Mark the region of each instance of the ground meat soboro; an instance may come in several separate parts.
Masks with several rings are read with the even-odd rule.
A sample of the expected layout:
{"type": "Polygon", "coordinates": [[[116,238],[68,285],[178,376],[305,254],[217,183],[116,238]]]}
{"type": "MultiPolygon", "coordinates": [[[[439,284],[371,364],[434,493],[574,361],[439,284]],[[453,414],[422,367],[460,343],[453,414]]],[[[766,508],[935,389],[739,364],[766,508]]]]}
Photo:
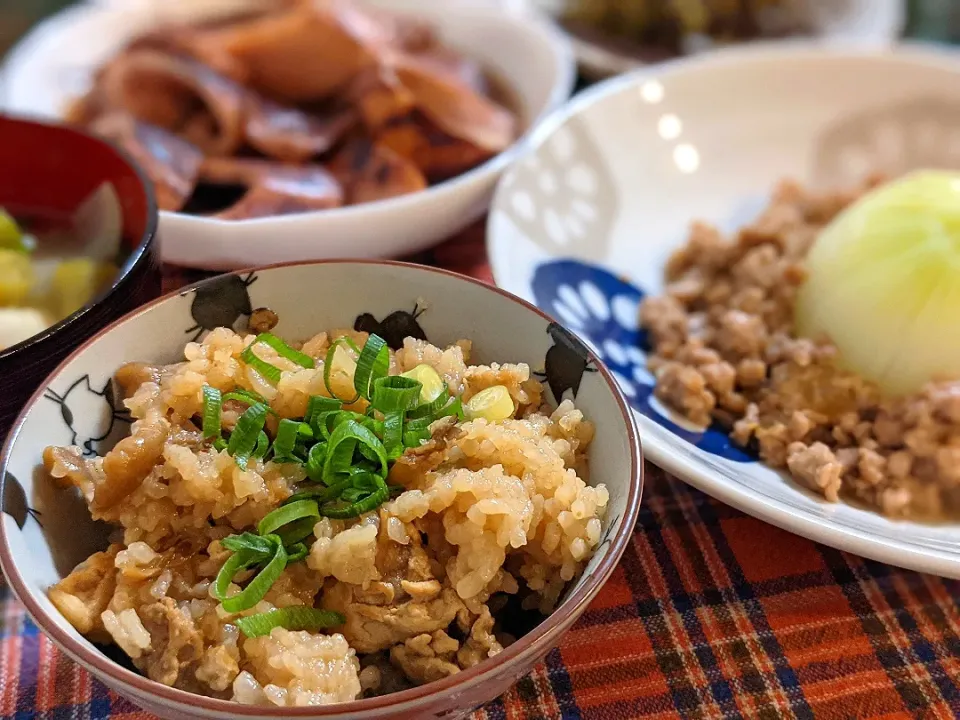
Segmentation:
{"type": "Polygon", "coordinates": [[[884,399],[870,383],[838,367],[833,346],[793,336],[794,299],[805,276],[803,260],[822,227],[879,180],[871,180],[856,192],[816,194],[788,181],[780,184],[763,215],[728,239],[714,227],[695,223],[687,243],[672,256],[666,267],[666,293],[642,302],[639,322],[649,331],[654,347],[648,363],[657,378],[656,397],[694,422],[705,425],[714,419],[727,428],[738,443],[755,448],[770,466],[786,468],[797,482],[834,502],[842,497],[858,500],[888,516],[931,519],[960,514],[960,382],[931,384],[915,395],[884,399]]]}

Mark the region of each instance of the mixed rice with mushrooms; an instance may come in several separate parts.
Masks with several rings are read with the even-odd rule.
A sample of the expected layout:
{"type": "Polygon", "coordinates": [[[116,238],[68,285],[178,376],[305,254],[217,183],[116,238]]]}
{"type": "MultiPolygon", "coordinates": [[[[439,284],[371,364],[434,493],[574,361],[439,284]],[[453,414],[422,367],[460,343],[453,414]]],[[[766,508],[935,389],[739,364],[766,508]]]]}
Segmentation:
{"type": "Polygon", "coordinates": [[[185,348],[185,361],[163,367],[127,364],[116,376],[134,420],[131,434],[102,457],[85,458],[79,447],[48,447],[43,457],[50,476],[83,492],[93,517],[117,527],[109,548],[90,557],[48,592],[51,600],[76,629],[95,642],[117,645],[147,677],[166,685],[247,704],[301,706],[350,701],[444,678],[492,657],[515,639],[502,630],[496,613],[507,597],[547,614],[599,544],[608,490],[587,484],[586,452],[595,430],[569,400],[549,409],[527,365],[469,365],[471,345],[467,340],[443,349],[409,337],[394,351],[377,336],[351,331],[323,332],[295,348],[271,334],[245,335],[221,327],[185,348]]]}

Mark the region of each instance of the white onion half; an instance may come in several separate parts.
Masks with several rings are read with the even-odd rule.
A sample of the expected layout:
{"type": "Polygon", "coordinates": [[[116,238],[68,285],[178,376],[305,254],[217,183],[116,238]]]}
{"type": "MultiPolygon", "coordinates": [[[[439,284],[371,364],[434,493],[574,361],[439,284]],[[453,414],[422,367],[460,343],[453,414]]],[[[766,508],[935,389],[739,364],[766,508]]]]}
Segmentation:
{"type": "Polygon", "coordinates": [[[797,334],[815,339],[826,338],[836,346],[843,366],[872,381],[889,394],[913,393],[929,381],[960,379],[960,174],[940,171],[920,171],[871,191],[839,216],[820,234],[806,260],[807,278],[798,295],[795,318],[797,334]]]}

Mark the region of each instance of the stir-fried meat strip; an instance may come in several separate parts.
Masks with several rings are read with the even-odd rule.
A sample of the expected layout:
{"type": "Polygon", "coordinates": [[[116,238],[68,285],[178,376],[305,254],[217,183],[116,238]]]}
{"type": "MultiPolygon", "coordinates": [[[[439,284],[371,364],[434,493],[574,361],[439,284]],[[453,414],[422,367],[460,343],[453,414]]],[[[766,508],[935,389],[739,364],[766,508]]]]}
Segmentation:
{"type": "Polygon", "coordinates": [[[343,192],[336,178],[320,165],[293,166],[257,159],[219,158],[208,158],[202,166],[202,179],[208,183],[245,186],[249,189],[236,204],[216,215],[223,219],[246,219],[276,215],[281,215],[341,206],[343,199],[343,192]]]}
{"type": "Polygon", "coordinates": [[[492,153],[469,142],[453,137],[442,131],[429,121],[415,117],[409,117],[392,124],[384,129],[378,136],[379,143],[412,162],[432,182],[438,182],[458,175],[493,157],[492,153]]]}
{"type": "Polygon", "coordinates": [[[100,118],[90,126],[93,131],[123,147],[146,173],[153,183],[159,210],[177,211],[183,207],[195,187],[203,156],[193,145],[162,129],[136,120],[128,114],[112,113],[100,118]]]}
{"type": "Polygon", "coordinates": [[[371,42],[380,35],[377,28],[344,13],[337,2],[304,2],[287,11],[261,19],[236,25],[218,32],[213,39],[248,69],[251,85],[268,96],[295,103],[324,99],[347,84],[352,77],[376,61],[371,42]]]}
{"type": "Polygon", "coordinates": [[[513,142],[517,134],[517,118],[503,107],[473,91],[445,72],[437,72],[432,63],[412,55],[396,55],[390,60],[398,78],[414,97],[418,109],[442,130],[451,136],[466,141],[491,152],[501,152],[513,142]]]}
{"type": "Polygon", "coordinates": [[[230,155],[238,150],[244,138],[244,105],[246,92],[244,88],[194,59],[176,56],[156,50],[142,49],[125,52],[111,64],[100,81],[108,106],[126,110],[139,119],[178,134],[198,147],[207,155],[230,155]]]}
{"type": "Polygon", "coordinates": [[[332,149],[357,122],[357,115],[351,108],[325,115],[309,114],[296,108],[281,106],[251,92],[247,97],[246,118],[246,137],[249,144],[264,155],[288,162],[305,162],[332,149]]]}
{"type": "Polygon", "coordinates": [[[364,71],[353,80],[346,92],[346,99],[356,107],[365,126],[371,132],[378,132],[391,123],[405,118],[415,107],[415,99],[411,92],[401,83],[396,75],[388,66],[377,66],[364,71]]]}
{"type": "Polygon", "coordinates": [[[348,144],[333,160],[329,168],[343,185],[349,203],[354,204],[390,198],[424,189],[427,185],[426,178],[414,164],[385,146],[365,139],[359,139],[348,144]]]}

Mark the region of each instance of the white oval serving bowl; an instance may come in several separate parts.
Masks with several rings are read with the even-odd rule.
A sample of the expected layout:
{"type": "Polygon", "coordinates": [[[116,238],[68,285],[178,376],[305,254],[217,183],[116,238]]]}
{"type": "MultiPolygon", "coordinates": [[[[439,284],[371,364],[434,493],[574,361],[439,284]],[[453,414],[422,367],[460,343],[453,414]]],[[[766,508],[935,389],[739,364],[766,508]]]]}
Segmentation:
{"type": "Polygon", "coordinates": [[[665,260],[686,239],[690,222],[702,218],[729,233],[757,216],[779,178],[790,177],[815,186],[841,186],[862,181],[865,173],[876,170],[897,174],[916,167],[960,167],[960,57],[952,51],[914,47],[887,50],[827,48],[811,43],[800,42],[731,49],[652,67],[608,81],[580,95],[541,126],[532,141],[533,150],[504,176],[496,193],[488,227],[488,247],[496,283],[560,319],[598,352],[620,381],[638,417],[648,457],[705,492],[752,515],[825,544],[895,565],[960,578],[960,526],[895,521],[845,503],[830,504],[733,447],[723,431],[693,429],[652,398],[653,385],[637,324],[637,305],[643,295],[661,292],[665,260]]]}
{"type": "Polygon", "coordinates": [[[114,370],[127,361],[170,363],[182,358],[183,345],[197,335],[198,326],[246,322],[242,309],[269,307],[280,316],[276,333],[291,340],[309,338],[324,328],[351,327],[362,312],[381,319],[398,310],[426,309],[416,319],[429,341],[445,346],[465,337],[473,341],[475,362],[526,362],[532,370],[543,369],[557,334],[549,317],[500,289],[442,270],[398,263],[335,261],[270,268],[216,277],[159,299],[108,327],[79,348],[49,377],[25,408],[4,446],[0,462],[5,512],[0,523],[0,567],[37,624],[63,651],[107,685],[144,708],[168,720],[293,717],[362,720],[416,720],[438,718],[453,720],[503,693],[549,651],[586,608],[615,567],[634,531],[642,489],[642,455],[635,421],[611,374],[574,340],[585,361],[575,402],[597,429],[589,454],[591,482],[607,484],[610,495],[601,544],[579,579],[574,582],[555,611],[501,654],[445,680],[386,696],[337,705],[308,708],[256,707],[195,695],[162,685],[115,664],[79,634],[49,602],[45,591],[95,550],[102,549],[103,529],[97,530],[80,496],[56,488],[39,465],[45,445],[75,444],[103,453],[127,425],[114,422],[113,393],[107,393],[114,370]],[[26,513],[26,506],[41,512],[36,518],[26,513]]]}
{"type": "MultiPolygon", "coordinates": [[[[467,173],[417,193],[378,202],[302,214],[241,221],[227,221],[168,212],[161,212],[162,252],[165,262],[222,271],[274,263],[341,257],[392,257],[414,252],[451,236],[484,215],[498,176],[513,160],[523,143],[523,137],[509,149],[467,173]]],[[[519,104],[526,127],[531,128],[568,98],[575,82],[576,64],[568,39],[540,14],[527,10],[512,10],[484,2],[446,2],[442,0],[365,0],[367,4],[417,16],[437,28],[443,41],[478,61],[506,83],[519,104]]],[[[124,6],[119,3],[74,6],[43,22],[12,51],[0,75],[0,111],[44,118],[60,118],[70,100],[84,93],[95,69],[133,37],[155,23],[158,12],[150,1],[124,6]]],[[[205,0],[189,3],[173,0],[178,5],[177,18],[202,18],[223,10],[221,1],[205,0]]]]}

